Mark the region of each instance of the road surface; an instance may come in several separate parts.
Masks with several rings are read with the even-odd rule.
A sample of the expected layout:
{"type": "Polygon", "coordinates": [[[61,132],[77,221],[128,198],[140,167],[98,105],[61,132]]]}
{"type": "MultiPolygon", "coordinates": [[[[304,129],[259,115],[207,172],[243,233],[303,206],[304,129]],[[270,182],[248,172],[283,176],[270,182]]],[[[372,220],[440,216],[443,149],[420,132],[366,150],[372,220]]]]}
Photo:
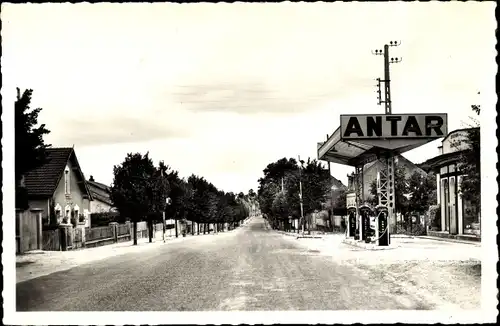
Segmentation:
{"type": "Polygon", "coordinates": [[[383,280],[383,275],[369,278],[367,273],[353,265],[340,265],[327,257],[321,256],[300,247],[289,239],[273,231],[267,229],[262,218],[257,217],[241,228],[229,233],[199,237],[187,238],[183,241],[162,245],[137,253],[129,253],[83,265],[66,271],[55,273],[17,284],[16,289],[17,296],[16,303],[17,311],[169,311],[286,310],[419,309],[433,309],[431,305],[383,280]]]}

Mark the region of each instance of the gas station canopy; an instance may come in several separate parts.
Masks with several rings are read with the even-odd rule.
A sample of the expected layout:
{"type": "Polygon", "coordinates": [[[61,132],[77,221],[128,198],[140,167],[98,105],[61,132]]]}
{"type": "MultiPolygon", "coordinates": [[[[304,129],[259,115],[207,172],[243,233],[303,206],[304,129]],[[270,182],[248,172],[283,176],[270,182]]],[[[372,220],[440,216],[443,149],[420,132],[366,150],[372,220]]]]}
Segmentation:
{"type": "Polygon", "coordinates": [[[339,126],[336,131],[330,136],[326,142],[318,143],[318,159],[335,163],[352,166],[357,166],[366,164],[376,160],[379,157],[389,153],[394,155],[398,155],[411,150],[431,141],[435,139],[424,139],[420,138],[414,139],[385,139],[387,138],[371,139],[347,140],[341,138],[341,129],[339,126]]]}

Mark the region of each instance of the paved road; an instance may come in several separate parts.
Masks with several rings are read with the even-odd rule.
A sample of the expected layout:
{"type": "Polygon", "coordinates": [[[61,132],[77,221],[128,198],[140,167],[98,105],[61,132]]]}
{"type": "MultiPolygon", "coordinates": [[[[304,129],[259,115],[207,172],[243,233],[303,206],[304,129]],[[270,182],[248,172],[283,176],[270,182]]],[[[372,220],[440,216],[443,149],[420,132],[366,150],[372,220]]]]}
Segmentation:
{"type": "Polygon", "coordinates": [[[291,240],[266,228],[262,218],[255,218],[245,226],[233,232],[214,236],[194,237],[181,242],[163,245],[138,253],[130,253],[96,262],[17,284],[17,311],[146,311],[265,310],[332,310],[371,309],[431,309],[432,307],[409,294],[382,280],[383,274],[378,279],[351,265],[340,265],[332,260],[301,248],[291,240]]]}

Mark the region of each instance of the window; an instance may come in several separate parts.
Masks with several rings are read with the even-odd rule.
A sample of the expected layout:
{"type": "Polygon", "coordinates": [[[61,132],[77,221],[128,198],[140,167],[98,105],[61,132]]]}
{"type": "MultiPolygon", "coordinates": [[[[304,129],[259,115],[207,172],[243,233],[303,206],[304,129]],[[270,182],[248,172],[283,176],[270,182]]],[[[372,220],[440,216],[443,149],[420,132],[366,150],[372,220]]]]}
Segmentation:
{"type": "Polygon", "coordinates": [[[75,205],[73,209],[74,214],[73,215],[74,218],[78,221],[79,221],[79,212],[80,214],[79,206],[77,205],[75,205]]]}
{"type": "Polygon", "coordinates": [[[62,216],[62,209],[60,205],[58,204],[57,203],[54,209],[55,215],[55,220],[56,222],[60,222],[62,217],[61,214],[62,216]]]}
{"type": "Polygon", "coordinates": [[[70,218],[71,216],[70,217],[71,212],[71,208],[68,204],[65,208],[65,217],[70,218]]]}
{"type": "Polygon", "coordinates": [[[68,195],[70,194],[70,170],[68,166],[66,166],[64,173],[65,190],[65,194],[68,195]]]}

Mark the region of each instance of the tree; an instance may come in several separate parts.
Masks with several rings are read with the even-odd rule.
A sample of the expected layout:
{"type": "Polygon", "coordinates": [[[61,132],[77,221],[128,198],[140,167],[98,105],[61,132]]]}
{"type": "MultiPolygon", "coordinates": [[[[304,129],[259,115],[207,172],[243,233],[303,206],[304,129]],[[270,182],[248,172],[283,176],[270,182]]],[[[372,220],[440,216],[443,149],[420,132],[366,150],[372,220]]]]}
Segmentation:
{"type": "Polygon", "coordinates": [[[367,201],[371,206],[377,206],[379,201],[378,200],[378,193],[377,180],[372,180],[372,182],[370,184],[370,189],[369,193],[370,195],[367,201]]]}
{"type": "Polygon", "coordinates": [[[254,199],[256,196],[256,194],[253,189],[250,189],[248,192],[248,196],[249,198],[254,199]]]}
{"type": "Polygon", "coordinates": [[[203,232],[206,233],[208,224],[213,223],[217,214],[216,210],[217,208],[217,199],[216,195],[217,189],[210,183],[202,177],[199,177],[193,174],[188,178],[188,182],[192,188],[193,193],[192,200],[192,216],[198,221],[203,224],[204,228],[203,232]]]}
{"type": "Polygon", "coordinates": [[[274,215],[275,216],[281,221],[287,221],[290,214],[286,196],[285,196],[284,192],[279,192],[275,197],[273,201],[272,207],[272,211],[274,215]]]}
{"type": "Polygon", "coordinates": [[[129,153],[122,164],[114,166],[114,180],[111,189],[111,199],[117,208],[121,215],[130,217],[133,223],[134,233],[134,245],[137,245],[137,222],[141,220],[151,212],[151,202],[152,190],[151,183],[157,171],[147,153],[143,156],[142,154],[138,153],[133,154],[129,153]]]}
{"type": "Polygon", "coordinates": [[[408,210],[408,198],[406,197],[409,193],[407,180],[406,177],[406,172],[404,166],[400,165],[396,165],[394,173],[394,180],[395,186],[394,184],[395,206],[395,211],[401,213],[403,217],[407,214],[408,210]]]}
{"type": "Polygon", "coordinates": [[[420,174],[417,170],[407,179],[408,189],[410,197],[408,201],[408,208],[409,212],[415,212],[421,214],[427,211],[431,205],[435,204],[437,199],[436,194],[436,176],[432,173],[425,175],[420,174]]]}
{"type": "Polygon", "coordinates": [[[343,188],[335,191],[335,199],[333,205],[334,208],[341,209],[345,209],[347,206],[346,200],[347,194],[347,190],[343,188]]]}
{"type": "MultiPolygon", "coordinates": [[[[466,131],[466,137],[463,141],[465,149],[461,153],[458,164],[458,168],[462,171],[465,177],[463,179],[459,187],[462,198],[467,201],[475,208],[476,212],[480,213],[481,199],[481,164],[480,141],[480,125],[478,120],[474,120],[474,126],[466,131]]],[[[471,105],[473,111],[479,115],[480,113],[480,105],[471,105]]]]}
{"type": "Polygon", "coordinates": [[[258,193],[259,191],[258,200],[262,212],[269,216],[272,215],[272,204],[274,200],[275,195],[277,194],[280,188],[279,187],[276,183],[270,182],[263,182],[263,183],[259,188],[258,193]]]}
{"type": "MultiPolygon", "coordinates": [[[[259,184],[259,188],[257,194],[257,200],[260,210],[269,221],[269,223],[274,229],[278,224],[277,218],[273,216],[272,205],[275,197],[281,190],[283,184],[285,186],[286,192],[287,202],[293,213],[294,209],[294,202],[299,203],[299,197],[292,198],[295,194],[293,187],[289,187],[292,183],[295,175],[298,171],[297,161],[292,158],[291,159],[283,158],[275,162],[268,164],[266,168],[263,170],[264,176],[258,180],[259,184]]],[[[296,184],[298,190],[298,178],[296,184]]]]}
{"type": "Polygon", "coordinates": [[[312,160],[308,159],[307,165],[302,170],[301,178],[303,187],[302,186],[303,200],[304,214],[309,214],[317,210],[320,210],[327,197],[330,193],[331,181],[330,173],[328,169],[321,166],[320,162],[316,160],[312,160]]]}
{"type": "Polygon", "coordinates": [[[38,116],[43,108],[38,108],[31,110],[30,106],[33,90],[29,89],[24,91],[21,97],[19,88],[17,88],[18,95],[15,104],[15,171],[16,193],[16,207],[25,210],[29,208],[27,194],[26,190],[23,183],[23,176],[30,171],[45,164],[47,160],[46,151],[51,145],[44,142],[43,136],[51,132],[42,124],[36,128],[38,121],[38,116]]]}
{"type": "Polygon", "coordinates": [[[152,242],[153,232],[153,221],[158,221],[163,219],[159,215],[165,210],[166,206],[166,199],[168,195],[170,190],[169,185],[166,174],[168,170],[168,168],[163,161],[159,161],[159,167],[155,169],[149,181],[147,192],[148,192],[148,218],[149,242],[152,242]]]}

